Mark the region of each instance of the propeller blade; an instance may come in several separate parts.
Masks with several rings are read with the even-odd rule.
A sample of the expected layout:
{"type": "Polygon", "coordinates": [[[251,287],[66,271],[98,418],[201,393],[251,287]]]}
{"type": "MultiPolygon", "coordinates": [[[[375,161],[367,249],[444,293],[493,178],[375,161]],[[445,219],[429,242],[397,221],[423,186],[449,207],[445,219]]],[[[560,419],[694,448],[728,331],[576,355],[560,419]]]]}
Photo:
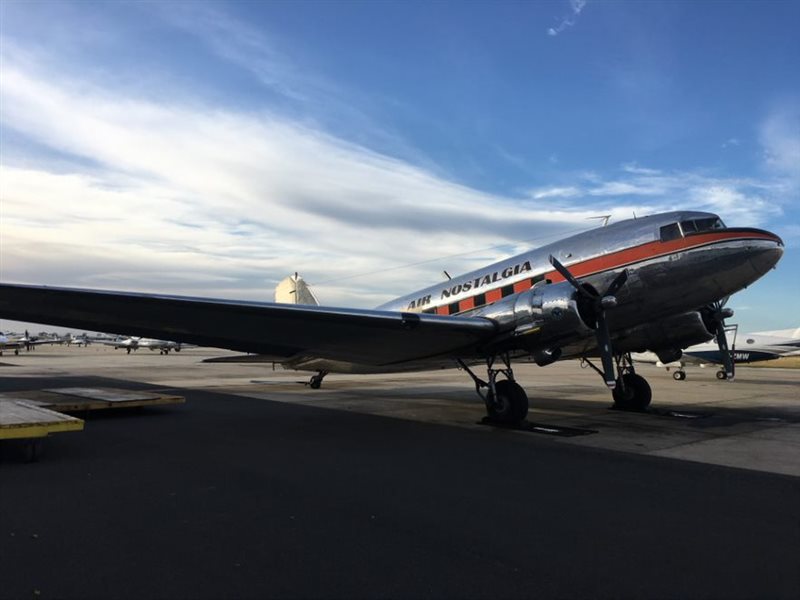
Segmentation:
{"type": "Polygon", "coordinates": [[[587,297],[592,299],[596,299],[596,296],[592,294],[583,287],[566,267],[565,267],[551,254],[549,258],[550,263],[578,292],[587,297]]]}
{"type": "Polygon", "coordinates": [[[616,380],[614,374],[613,354],[607,322],[605,316],[605,311],[599,311],[597,319],[596,336],[602,361],[604,382],[611,389],[616,388],[616,380]]]}
{"type": "Polygon", "coordinates": [[[734,379],[735,373],[734,361],[728,347],[725,329],[724,325],[724,321],[721,319],[717,321],[716,335],[717,341],[725,371],[727,379],[732,381],[734,379]]]}
{"type": "Polygon", "coordinates": [[[624,269],[612,282],[609,287],[605,292],[604,296],[615,296],[616,294],[626,282],[628,278],[628,270],[624,269]]]}

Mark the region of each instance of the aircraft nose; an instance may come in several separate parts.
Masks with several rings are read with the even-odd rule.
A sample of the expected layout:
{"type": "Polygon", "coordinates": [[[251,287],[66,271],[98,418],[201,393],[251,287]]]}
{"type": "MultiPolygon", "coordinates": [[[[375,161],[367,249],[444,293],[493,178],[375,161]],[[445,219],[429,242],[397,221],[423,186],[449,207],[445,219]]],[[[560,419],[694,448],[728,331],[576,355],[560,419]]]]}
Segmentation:
{"type": "Polygon", "coordinates": [[[748,259],[752,267],[759,277],[765,274],[776,265],[783,255],[784,251],[784,244],[782,238],[769,232],[769,236],[757,241],[752,242],[752,245],[748,248],[749,252],[748,259]]]}

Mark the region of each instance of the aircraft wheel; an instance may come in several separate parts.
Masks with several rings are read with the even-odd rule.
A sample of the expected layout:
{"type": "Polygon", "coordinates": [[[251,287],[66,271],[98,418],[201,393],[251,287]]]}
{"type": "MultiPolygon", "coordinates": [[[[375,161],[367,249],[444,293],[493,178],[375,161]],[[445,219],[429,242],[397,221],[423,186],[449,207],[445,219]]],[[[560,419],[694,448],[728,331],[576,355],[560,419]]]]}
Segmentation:
{"type": "Polygon", "coordinates": [[[19,355],[19,349],[15,349],[14,352],[15,355],[19,355]]]}
{"type": "Polygon", "coordinates": [[[675,371],[673,374],[673,378],[677,381],[681,381],[686,379],[686,373],[683,371],[675,371]]]}
{"type": "Polygon", "coordinates": [[[717,371],[716,375],[717,379],[722,380],[723,380],[727,379],[727,375],[725,371],[717,371]]]}
{"type": "Polygon", "coordinates": [[[495,421],[506,424],[515,424],[524,420],[528,412],[528,398],[526,393],[522,387],[514,381],[506,380],[502,380],[495,383],[496,399],[490,390],[487,397],[487,411],[490,418],[495,421]]]}
{"type": "Polygon", "coordinates": [[[622,410],[635,411],[644,411],[650,404],[652,397],[652,392],[650,387],[646,380],[642,377],[633,373],[628,373],[617,379],[617,384],[612,393],[614,399],[615,407],[622,410]]]}

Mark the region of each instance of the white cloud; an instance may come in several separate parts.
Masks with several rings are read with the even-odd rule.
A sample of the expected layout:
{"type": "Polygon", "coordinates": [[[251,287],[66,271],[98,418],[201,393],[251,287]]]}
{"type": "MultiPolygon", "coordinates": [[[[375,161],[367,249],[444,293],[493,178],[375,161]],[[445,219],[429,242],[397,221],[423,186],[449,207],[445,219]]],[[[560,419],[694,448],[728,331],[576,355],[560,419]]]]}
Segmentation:
{"type": "Polygon", "coordinates": [[[768,168],[778,175],[786,178],[795,186],[800,185],[800,108],[795,104],[778,109],[771,113],[765,120],[760,129],[760,141],[764,151],[764,159],[768,168]]]}
{"type": "Polygon", "coordinates": [[[627,173],[637,174],[644,175],[658,175],[662,172],[660,170],[649,168],[639,166],[635,161],[630,163],[626,163],[622,165],[622,170],[627,173]]]}
{"type": "Polygon", "coordinates": [[[660,195],[664,192],[663,188],[653,185],[645,185],[630,181],[607,181],[598,186],[587,189],[586,194],[593,196],[619,196],[634,195],[641,196],[660,195]]]}
{"type": "MultiPolygon", "coordinates": [[[[2,124],[51,151],[76,157],[71,170],[50,168],[44,158],[29,166],[4,153],[0,194],[2,205],[2,280],[197,293],[219,296],[268,298],[275,281],[297,269],[312,283],[431,258],[431,254],[454,255],[507,240],[556,237],[559,231],[575,228],[589,214],[582,208],[563,209],[553,204],[522,209],[515,199],[480,192],[275,115],[152,102],[120,96],[81,81],[62,80],[50,73],[36,74],[5,61],[2,124]]],[[[455,272],[477,267],[468,256],[456,256],[445,261],[363,278],[343,287],[332,283],[317,292],[328,302],[368,306],[437,279],[442,267],[455,272]]],[[[501,258],[502,252],[495,249],[488,258],[501,258]]]]}
{"type": "Polygon", "coordinates": [[[530,190],[529,194],[531,198],[535,199],[560,198],[569,198],[581,195],[582,193],[580,189],[573,186],[567,187],[547,187],[530,190]]]}
{"type": "Polygon", "coordinates": [[[570,9],[570,13],[561,19],[559,25],[547,29],[547,34],[552,37],[554,37],[558,35],[568,28],[574,26],[577,21],[577,17],[581,14],[586,5],[586,0],[569,0],[570,9]]]}
{"type": "Polygon", "coordinates": [[[769,178],[761,179],[714,176],[701,171],[668,171],[639,167],[633,162],[621,166],[621,174],[602,175],[595,172],[578,173],[568,178],[569,184],[534,188],[528,191],[530,198],[559,200],[562,207],[592,206],[594,213],[612,214],[614,219],[629,218],[633,213],[641,215],[680,209],[705,210],[717,213],[733,225],[763,225],[784,213],[782,208],[793,200],[792,189],[779,179],[769,178]]]}

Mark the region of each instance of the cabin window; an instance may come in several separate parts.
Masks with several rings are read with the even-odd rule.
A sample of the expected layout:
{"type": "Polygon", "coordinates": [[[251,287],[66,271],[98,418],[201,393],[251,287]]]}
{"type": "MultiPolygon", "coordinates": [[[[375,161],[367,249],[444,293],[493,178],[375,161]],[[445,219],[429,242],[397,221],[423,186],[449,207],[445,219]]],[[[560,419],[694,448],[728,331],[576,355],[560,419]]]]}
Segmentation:
{"type": "Polygon", "coordinates": [[[664,242],[681,238],[681,232],[679,227],[677,223],[674,223],[661,227],[660,232],[660,238],[662,242],[664,242]]]}

